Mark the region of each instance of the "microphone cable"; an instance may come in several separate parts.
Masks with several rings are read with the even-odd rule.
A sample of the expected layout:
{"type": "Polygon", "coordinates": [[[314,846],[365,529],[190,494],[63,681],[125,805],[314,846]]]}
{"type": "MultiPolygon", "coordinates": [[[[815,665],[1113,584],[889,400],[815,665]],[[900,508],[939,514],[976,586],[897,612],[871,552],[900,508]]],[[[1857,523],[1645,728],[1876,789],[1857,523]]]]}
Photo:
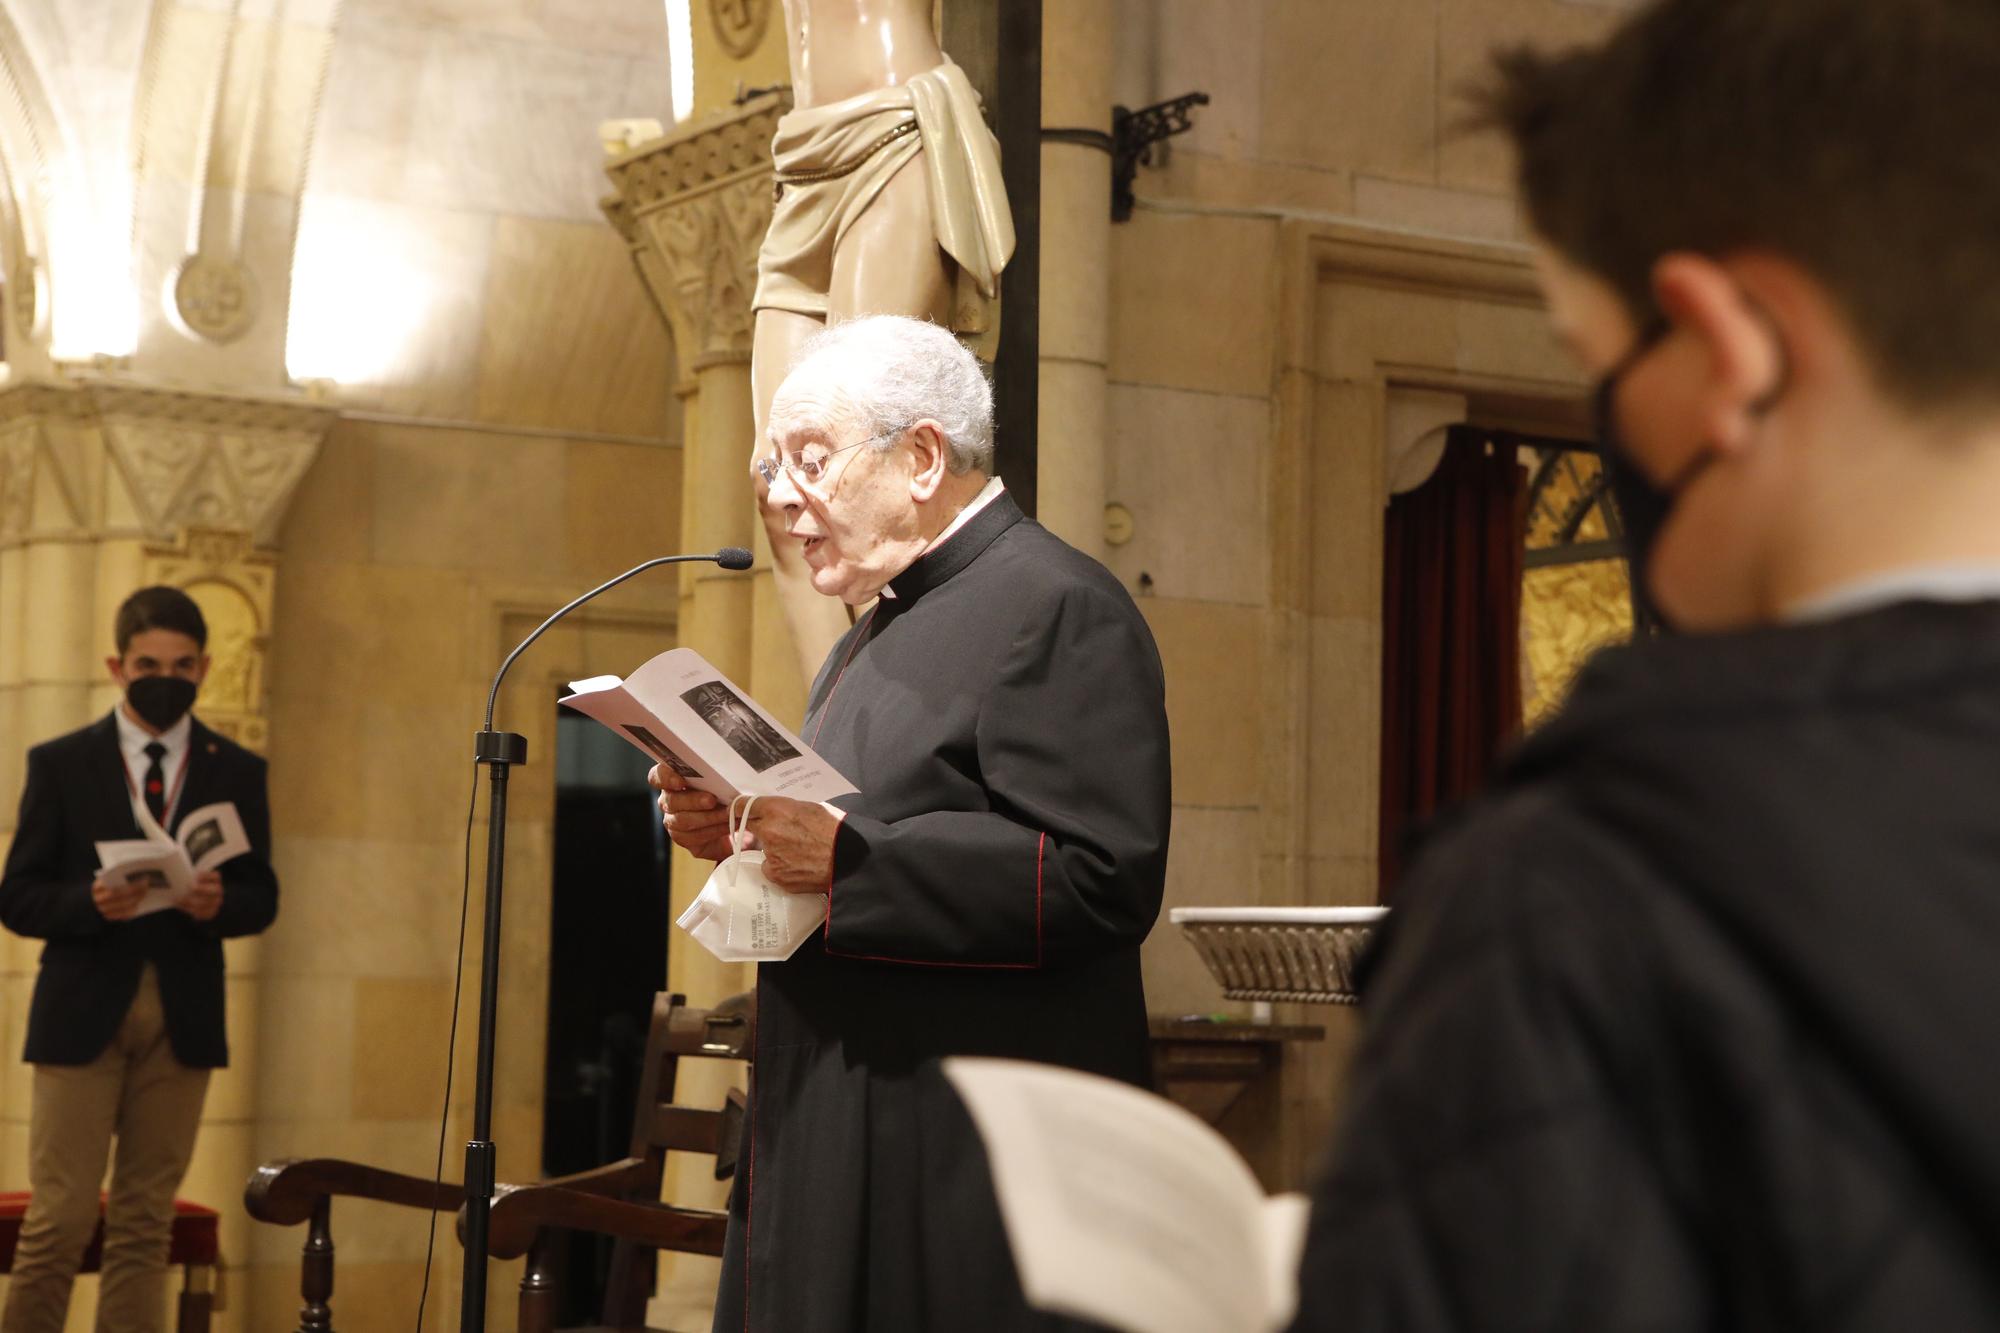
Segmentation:
{"type": "MultiPolygon", "coordinates": [[[[470,870],[473,835],[476,817],[480,770],[475,764],[465,826],[463,860],[463,877],[451,1014],[434,1177],[434,1193],[442,1187],[443,1166],[449,1119],[450,1092],[454,1075],[456,1033],[460,1012],[470,894],[470,870]]],[[[438,1211],[434,1206],[429,1212],[426,1251],[415,1326],[416,1333],[422,1333],[424,1317],[433,1264],[438,1211]]]]}

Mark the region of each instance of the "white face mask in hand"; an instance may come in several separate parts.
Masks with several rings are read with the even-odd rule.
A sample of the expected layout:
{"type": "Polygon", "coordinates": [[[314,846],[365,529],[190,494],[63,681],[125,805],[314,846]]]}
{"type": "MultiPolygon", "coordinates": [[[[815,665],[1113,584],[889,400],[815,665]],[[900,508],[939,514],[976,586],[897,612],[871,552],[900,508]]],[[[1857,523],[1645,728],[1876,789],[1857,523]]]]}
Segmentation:
{"type": "MultiPolygon", "coordinates": [[[[827,901],[825,895],[787,893],[770,884],[762,872],[764,852],[755,850],[735,853],[717,865],[700,895],[679,918],[677,924],[720,960],[728,962],[779,961],[790,957],[804,940],[824,923],[827,901]]],[[[730,821],[731,842],[745,828],[756,797],[742,798],[740,823],[733,804],[730,821]]]]}

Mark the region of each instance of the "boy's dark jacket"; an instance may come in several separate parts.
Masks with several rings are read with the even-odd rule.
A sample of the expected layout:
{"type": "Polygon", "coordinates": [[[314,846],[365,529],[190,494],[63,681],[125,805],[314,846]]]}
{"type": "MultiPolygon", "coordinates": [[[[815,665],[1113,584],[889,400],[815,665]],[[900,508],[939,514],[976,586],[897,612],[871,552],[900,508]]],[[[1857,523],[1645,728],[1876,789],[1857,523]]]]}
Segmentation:
{"type": "Polygon", "coordinates": [[[95,841],[141,837],[133,816],[115,717],[108,714],[98,722],[31,748],[14,840],[0,882],[0,924],[17,934],[46,940],[28,1018],[25,1060],[56,1065],[88,1064],[107,1048],[130,1006],[146,961],[156,968],[174,1058],[190,1068],[227,1065],[222,938],[262,932],[278,911],[278,883],[269,861],[270,836],[264,760],[193,720],[186,776],[170,833],[186,813],[219,801],[234,801],[253,850],[222,865],[223,902],[217,917],[203,924],[174,909],[119,923],[106,922],[93,903],[89,889],[98,865],[95,841]]]}
{"type": "Polygon", "coordinates": [[[1908,603],[1825,623],[1659,641],[1602,655],[1584,673],[1568,707],[1515,754],[1489,795],[1428,847],[1401,892],[1363,992],[1367,1027],[1330,1169],[1320,1182],[1302,1275],[1301,1329],[1376,1330],[2000,1330],[2000,604],[1908,603]]]}

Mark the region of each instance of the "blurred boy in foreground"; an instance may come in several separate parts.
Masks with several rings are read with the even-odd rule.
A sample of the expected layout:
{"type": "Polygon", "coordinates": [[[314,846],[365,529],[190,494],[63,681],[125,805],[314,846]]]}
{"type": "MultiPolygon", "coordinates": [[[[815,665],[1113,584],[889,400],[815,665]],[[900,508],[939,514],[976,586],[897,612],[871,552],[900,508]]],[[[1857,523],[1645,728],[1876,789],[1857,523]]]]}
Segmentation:
{"type": "Polygon", "coordinates": [[[1631,548],[1635,586],[1674,633],[1603,655],[1585,671],[1568,706],[1515,755],[1488,796],[1428,846],[1405,885],[1364,994],[1368,1027],[1337,1148],[1318,1192],[1302,1277],[1299,1329],[2000,1329],[2000,890],[2000,153],[2000,7],[1991,0],[1662,0],[1593,51],[1503,57],[1486,109],[1513,139],[1555,323],[1599,382],[1600,441],[1631,548]]]}

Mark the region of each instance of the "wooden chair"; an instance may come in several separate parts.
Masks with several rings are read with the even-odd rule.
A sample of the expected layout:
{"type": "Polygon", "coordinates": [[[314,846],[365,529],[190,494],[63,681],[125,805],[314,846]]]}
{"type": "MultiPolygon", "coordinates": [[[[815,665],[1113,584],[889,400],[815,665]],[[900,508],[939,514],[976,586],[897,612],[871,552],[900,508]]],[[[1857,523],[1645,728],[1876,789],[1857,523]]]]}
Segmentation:
{"type": "MultiPolygon", "coordinates": [[[[176,1198],[169,1245],[168,1265],[183,1268],[183,1288],[177,1300],[176,1333],[208,1333],[214,1298],[212,1283],[219,1257],[218,1214],[217,1210],[176,1198]]],[[[10,1273],[31,1194],[24,1192],[0,1192],[0,1274],[10,1273]]],[[[84,1254],[79,1272],[98,1273],[101,1267],[104,1225],[101,1199],[99,1221],[84,1254]]]]}
{"type": "MultiPolygon", "coordinates": [[[[695,1109],[673,1103],[679,1061],[683,1058],[749,1059],[754,1046],[754,1001],[750,995],[735,996],[710,1010],[691,1009],[680,995],[663,993],[655,998],[628,1157],[593,1170],[525,1186],[499,1185],[491,1211],[488,1250],[495,1259],[529,1256],[519,1295],[518,1333],[553,1333],[557,1293],[550,1275],[555,1236],[563,1230],[583,1230],[613,1236],[614,1244],[599,1328],[626,1333],[643,1329],[644,1310],[651,1287],[653,1252],[661,1249],[720,1256],[727,1216],[716,1211],[679,1208],[659,1201],[668,1151],[713,1154],[717,1180],[732,1176],[743,1129],[745,1098],[733,1088],[719,1109],[695,1109]]],[[[333,1287],[332,1197],[352,1197],[433,1210],[462,1208],[463,1188],[333,1159],[273,1161],[257,1168],[245,1189],[245,1204],[252,1217],[284,1226],[308,1222],[300,1286],[304,1302],[299,1333],[334,1333],[330,1303],[333,1287]]]]}

